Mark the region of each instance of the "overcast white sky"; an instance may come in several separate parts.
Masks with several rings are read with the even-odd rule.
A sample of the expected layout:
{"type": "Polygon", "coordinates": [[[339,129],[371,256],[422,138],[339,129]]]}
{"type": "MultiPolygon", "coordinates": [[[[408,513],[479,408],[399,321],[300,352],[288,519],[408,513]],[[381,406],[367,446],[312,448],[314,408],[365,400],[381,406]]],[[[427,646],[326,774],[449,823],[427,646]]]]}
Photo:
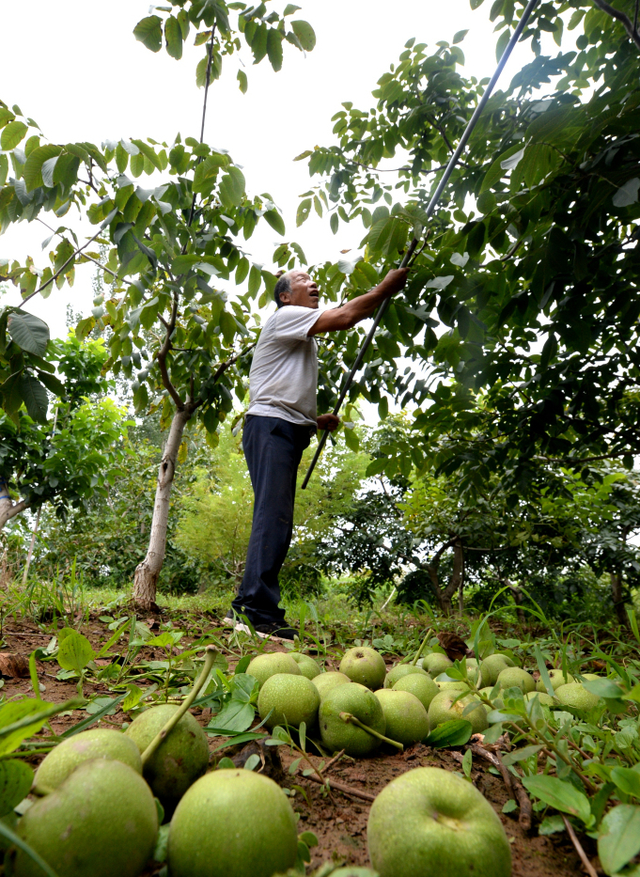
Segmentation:
{"type": "MultiPolygon", "coordinates": [[[[243,166],[249,193],[269,192],[283,212],[287,228],[285,240],[298,240],[311,263],[338,258],[340,250],[358,245],[362,229],[342,227],[334,237],[327,224],[314,216],[299,230],[294,225],[299,195],[311,187],[306,162],[293,163],[292,159],[307,148],[332,142],[331,117],[347,99],[366,110],[375,103],[370,94],[378,79],[396,59],[411,36],[434,48],[438,40],[451,40],[456,32],[469,27],[469,33],[461,46],[467,58],[466,73],[481,76],[491,75],[496,64],[489,1],[472,13],[467,0],[395,0],[297,0],[302,9],[294,17],[309,20],[317,34],[317,47],[306,56],[285,42],[284,69],[275,75],[267,60],[253,68],[249,51],[242,52],[250,87],[244,97],[236,87],[237,58],[226,59],[226,72],[210,91],[205,138],[209,144],[229,149],[235,161],[243,166]]],[[[177,133],[199,137],[203,91],[195,86],[195,67],[205,48],[190,48],[179,62],[164,53],[152,54],[131,35],[137,21],[150,13],[146,0],[111,0],[108,4],[85,0],[31,0],[26,4],[0,0],[2,34],[2,99],[10,106],[16,104],[39,124],[46,137],[53,142],[148,137],[171,143],[177,133]]],[[[53,335],[64,334],[64,311],[69,299],[75,310],[87,313],[91,307],[91,268],[79,271],[73,293],[55,290],[46,301],[33,299],[29,308],[49,322],[53,335]]],[[[0,236],[0,257],[22,259],[29,253],[41,267],[48,261],[40,246],[49,233],[37,222],[0,236]]],[[[273,247],[282,240],[268,226],[247,243],[256,261],[270,265],[273,247]]],[[[506,81],[528,58],[528,46],[515,53],[504,75],[506,81]]],[[[286,4],[274,0],[274,9],[286,4]]]]}

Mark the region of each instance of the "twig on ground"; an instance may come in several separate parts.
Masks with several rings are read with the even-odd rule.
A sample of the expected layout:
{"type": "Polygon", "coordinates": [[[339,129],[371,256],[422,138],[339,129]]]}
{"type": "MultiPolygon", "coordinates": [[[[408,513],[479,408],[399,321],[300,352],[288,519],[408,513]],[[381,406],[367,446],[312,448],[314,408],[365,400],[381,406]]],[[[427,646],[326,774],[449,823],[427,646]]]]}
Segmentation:
{"type": "Polygon", "coordinates": [[[517,777],[508,772],[498,752],[496,756],[500,766],[501,771],[504,770],[509,775],[514,794],[519,806],[519,824],[521,828],[527,832],[531,830],[533,817],[533,811],[530,799],[524,787],[517,777]]]}
{"type": "Polygon", "coordinates": [[[525,789],[515,776],[510,773],[497,752],[490,752],[479,744],[472,744],[470,748],[472,752],[488,761],[499,770],[504,783],[508,792],[514,796],[519,806],[519,824],[523,830],[528,831],[531,829],[532,821],[532,806],[525,789]]]}
{"type": "Polygon", "coordinates": [[[335,765],[344,754],[344,748],[334,756],[326,765],[323,770],[323,774],[326,774],[329,770],[335,766],[335,765]]]}
{"type": "Polygon", "coordinates": [[[318,784],[325,785],[336,791],[356,797],[366,801],[372,802],[375,800],[375,796],[352,787],[335,780],[326,779],[322,782],[319,777],[312,774],[306,776],[301,772],[297,770],[296,776],[305,779],[311,780],[318,784]]]}
{"type": "Polygon", "coordinates": [[[4,630],[3,635],[25,638],[37,637],[51,639],[52,635],[51,634],[35,633],[25,633],[15,632],[4,630]]]}
{"type": "Polygon", "coordinates": [[[571,824],[565,815],[561,814],[566,828],[573,844],[580,858],[585,869],[590,877],[598,877],[598,875],[588,858],[571,824]]]}

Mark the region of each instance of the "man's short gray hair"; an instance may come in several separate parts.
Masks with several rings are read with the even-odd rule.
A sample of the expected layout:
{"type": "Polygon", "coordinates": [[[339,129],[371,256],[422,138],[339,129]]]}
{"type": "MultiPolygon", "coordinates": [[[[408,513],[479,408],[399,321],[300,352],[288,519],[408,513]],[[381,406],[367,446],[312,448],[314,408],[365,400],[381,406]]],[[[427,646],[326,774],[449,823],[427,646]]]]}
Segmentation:
{"type": "Polygon", "coordinates": [[[274,298],[278,308],[284,306],[285,302],[281,301],[280,296],[281,293],[291,293],[291,282],[289,273],[285,273],[279,278],[274,289],[274,298]]]}

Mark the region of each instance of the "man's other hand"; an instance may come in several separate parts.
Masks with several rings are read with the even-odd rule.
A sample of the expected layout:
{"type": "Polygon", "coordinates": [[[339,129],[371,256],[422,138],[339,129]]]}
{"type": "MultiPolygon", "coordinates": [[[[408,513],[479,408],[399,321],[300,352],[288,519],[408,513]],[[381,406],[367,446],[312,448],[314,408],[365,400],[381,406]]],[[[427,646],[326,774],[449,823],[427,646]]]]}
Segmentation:
{"type": "Polygon", "coordinates": [[[318,429],[333,432],[340,424],[340,418],[333,414],[325,414],[318,417],[316,422],[317,422],[318,429]]]}

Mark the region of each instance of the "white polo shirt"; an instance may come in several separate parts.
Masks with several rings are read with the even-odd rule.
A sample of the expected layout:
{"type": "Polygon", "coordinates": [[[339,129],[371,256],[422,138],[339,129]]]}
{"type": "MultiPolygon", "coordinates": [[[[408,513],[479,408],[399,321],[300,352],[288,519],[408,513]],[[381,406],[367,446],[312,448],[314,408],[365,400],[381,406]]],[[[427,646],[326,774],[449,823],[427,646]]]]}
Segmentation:
{"type": "Polygon", "coordinates": [[[259,338],[250,372],[250,403],[246,414],[281,418],[293,423],[315,427],[317,414],[317,347],[314,337],[307,334],[321,315],[322,310],[292,305],[285,305],[277,310],[266,322],[259,338]]]}

